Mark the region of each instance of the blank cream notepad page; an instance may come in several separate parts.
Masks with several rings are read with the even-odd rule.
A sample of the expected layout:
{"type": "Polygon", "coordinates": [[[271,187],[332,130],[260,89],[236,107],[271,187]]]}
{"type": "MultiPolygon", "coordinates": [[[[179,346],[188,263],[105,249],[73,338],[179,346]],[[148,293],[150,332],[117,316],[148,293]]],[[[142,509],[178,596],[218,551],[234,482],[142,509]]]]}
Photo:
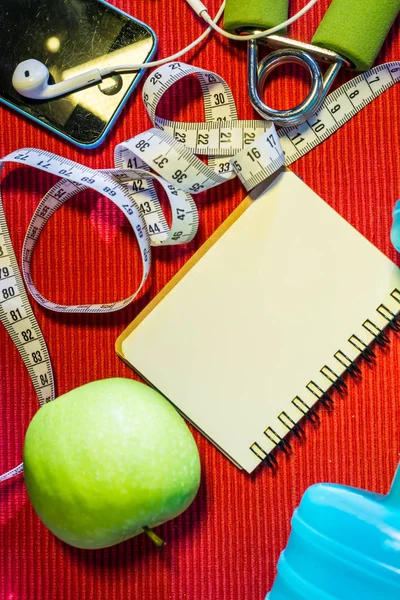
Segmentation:
{"type": "Polygon", "coordinates": [[[303,417],[297,397],[311,407],[331,383],[321,370],[326,366],[339,376],[345,371],[346,358],[353,360],[361,353],[356,347],[371,343],[373,336],[367,329],[384,328],[388,321],[377,310],[382,304],[395,314],[400,310],[400,270],[290,171],[286,171],[233,223],[217,241],[143,319],[139,318],[121,344],[120,353],[148,382],[163,393],[175,406],[235,463],[250,472],[261,462],[251,448],[271,452],[278,439],[287,435],[291,420],[296,423],[303,417]]]}

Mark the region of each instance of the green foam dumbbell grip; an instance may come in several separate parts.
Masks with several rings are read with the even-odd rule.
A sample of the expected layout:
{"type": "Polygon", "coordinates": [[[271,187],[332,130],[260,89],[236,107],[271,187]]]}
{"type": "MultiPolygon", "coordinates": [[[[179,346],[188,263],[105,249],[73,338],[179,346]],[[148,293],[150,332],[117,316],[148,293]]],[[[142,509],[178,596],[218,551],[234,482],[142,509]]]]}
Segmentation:
{"type": "Polygon", "coordinates": [[[251,0],[246,2],[246,0],[226,0],[226,5],[224,15],[224,29],[231,33],[238,33],[244,30],[265,30],[280,24],[288,19],[288,10],[289,0],[251,0]]]}
{"type": "Polygon", "coordinates": [[[351,62],[354,68],[359,71],[365,71],[371,68],[381,48],[390,29],[400,10],[400,0],[333,0],[313,38],[312,44],[335,51],[351,62]]]}

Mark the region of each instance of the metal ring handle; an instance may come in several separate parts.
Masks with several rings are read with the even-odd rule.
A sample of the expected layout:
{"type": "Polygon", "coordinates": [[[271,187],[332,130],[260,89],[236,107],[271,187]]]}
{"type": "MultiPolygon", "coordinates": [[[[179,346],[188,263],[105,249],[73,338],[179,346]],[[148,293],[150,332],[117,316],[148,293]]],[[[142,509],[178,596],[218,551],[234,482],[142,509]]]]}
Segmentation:
{"type": "Polygon", "coordinates": [[[312,56],[306,52],[289,48],[275,51],[267,55],[258,65],[258,49],[257,44],[254,40],[249,43],[248,58],[249,92],[251,102],[256,111],[263,117],[281,126],[293,126],[302,123],[317,111],[325,95],[323,76],[318,65],[312,56]],[[266,105],[261,99],[259,94],[269,74],[277,67],[289,63],[299,64],[307,68],[311,77],[311,86],[310,91],[305,100],[293,108],[285,110],[276,110],[266,105]]]}

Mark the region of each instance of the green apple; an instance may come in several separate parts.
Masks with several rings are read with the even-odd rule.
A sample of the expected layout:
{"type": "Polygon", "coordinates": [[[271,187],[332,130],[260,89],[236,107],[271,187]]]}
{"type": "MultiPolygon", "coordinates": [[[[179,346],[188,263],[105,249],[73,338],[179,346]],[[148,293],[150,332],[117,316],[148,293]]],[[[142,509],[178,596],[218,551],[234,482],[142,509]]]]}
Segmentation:
{"type": "Polygon", "coordinates": [[[198,450],[192,435],[182,418],[168,401],[159,393],[147,386],[130,379],[114,378],[93,382],[73,390],[44,406],[36,413],[27,431],[24,448],[24,473],[28,493],[34,508],[45,525],[59,538],[70,545],[81,548],[101,548],[116,544],[173,518],[180,514],[190,505],[197,493],[200,481],[200,464],[198,450]]]}

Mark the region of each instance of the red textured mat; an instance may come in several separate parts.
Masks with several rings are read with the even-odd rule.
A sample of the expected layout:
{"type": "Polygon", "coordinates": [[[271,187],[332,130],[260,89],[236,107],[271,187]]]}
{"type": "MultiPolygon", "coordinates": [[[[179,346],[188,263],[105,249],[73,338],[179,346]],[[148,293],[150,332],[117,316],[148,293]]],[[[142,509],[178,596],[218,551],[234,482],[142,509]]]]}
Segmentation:
{"type": "MultiPolygon", "coordinates": [[[[373,366],[363,365],[362,381],[349,381],[346,397],[335,396],[335,411],[322,412],[319,430],[305,424],[307,439],[303,443],[293,439],[293,456],[279,456],[280,469],[274,475],[266,466],[250,477],[240,472],[195,430],[203,471],[201,490],[193,505],[182,516],[158,529],[168,544],[160,552],[143,535],[113,548],[95,552],[74,550],[55,539],[38,520],[27,499],[22,478],[0,487],[0,600],[261,600],[273,583],[277,558],[288,538],[291,513],[308,485],[321,481],[339,482],[386,493],[400,454],[400,339],[392,333],[390,351],[377,350],[377,358],[373,366]]],[[[291,166],[310,186],[388,256],[400,264],[389,238],[392,206],[400,194],[399,166],[400,162],[400,85],[384,94],[325,143],[291,166]]],[[[139,276],[135,242],[122,217],[102,198],[81,195],[62,209],[48,225],[35,256],[34,274],[40,290],[54,300],[72,302],[108,301],[128,296],[139,276]]],[[[120,313],[109,316],[64,316],[44,311],[35,304],[33,308],[47,340],[54,367],[58,395],[94,379],[112,376],[135,376],[115,355],[114,342],[119,334],[246,194],[237,180],[197,197],[201,223],[198,237],[186,248],[155,249],[151,281],[138,301],[120,313]]],[[[95,151],[83,152],[46,133],[9,110],[0,107],[0,156],[26,145],[46,149],[97,168],[111,167],[114,145],[151,126],[138,92],[132,98],[106,143],[95,151]]],[[[0,334],[0,472],[20,462],[24,431],[38,407],[32,385],[13,344],[2,327],[0,334]]],[[[115,5],[149,23],[159,35],[159,58],[181,48],[198,35],[203,28],[182,0],[115,0],[115,5]]],[[[215,36],[184,59],[200,67],[214,69],[226,79],[234,93],[240,118],[255,118],[246,93],[246,54],[244,46],[215,36]]],[[[40,198],[53,181],[47,176],[23,168],[7,169],[4,181],[6,215],[18,256],[29,220],[40,198]]],[[[169,94],[162,114],[188,120],[203,120],[196,84],[188,81],[169,94]]],[[[287,77],[275,81],[270,93],[274,105],[290,104],[306,90],[302,81],[287,77]]],[[[291,36],[308,41],[330,1],[320,0],[309,15],[292,27],[291,36]]],[[[398,19],[377,62],[400,59],[399,19],[398,19]]],[[[212,14],[217,8],[218,0],[207,1],[212,14]]],[[[292,1],[292,10],[298,10],[306,1],[292,1]]],[[[352,75],[342,74],[341,83],[352,75]]]]}

